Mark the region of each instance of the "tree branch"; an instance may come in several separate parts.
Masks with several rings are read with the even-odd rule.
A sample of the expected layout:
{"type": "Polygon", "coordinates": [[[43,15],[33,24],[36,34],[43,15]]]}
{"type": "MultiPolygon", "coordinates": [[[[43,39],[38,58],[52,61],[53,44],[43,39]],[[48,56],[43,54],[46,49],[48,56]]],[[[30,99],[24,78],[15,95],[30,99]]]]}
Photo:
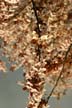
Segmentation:
{"type": "Polygon", "coordinates": [[[39,20],[37,13],[36,6],[34,0],[30,0],[32,1],[33,8],[35,15],[37,22],[37,28],[39,37],[41,37],[40,33],[41,31],[40,30],[39,23],[40,25],[39,20]]]}
{"type": "Polygon", "coordinates": [[[69,45],[71,46],[69,46],[67,51],[66,52],[63,63],[62,69],[57,79],[55,84],[48,97],[47,98],[46,102],[48,103],[50,98],[56,87],[59,81],[59,79],[60,79],[63,72],[65,63],[67,58],[67,56],[72,46],[72,44],[69,45]]]}
{"type": "MultiPolygon", "coordinates": [[[[39,25],[40,23],[39,22],[39,18],[38,18],[36,6],[34,0],[31,0],[32,2],[34,13],[36,18],[37,24],[37,33],[40,39],[41,35],[40,33],[41,33],[39,25]]],[[[41,52],[39,44],[37,50],[37,55],[39,55],[39,62],[40,60],[40,56],[41,52]]]]}

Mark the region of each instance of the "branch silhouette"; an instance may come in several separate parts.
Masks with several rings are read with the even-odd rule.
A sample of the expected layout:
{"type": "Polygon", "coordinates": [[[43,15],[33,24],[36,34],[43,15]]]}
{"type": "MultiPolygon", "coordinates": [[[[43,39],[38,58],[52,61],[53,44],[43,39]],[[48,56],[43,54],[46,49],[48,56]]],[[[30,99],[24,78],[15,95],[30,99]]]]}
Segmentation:
{"type": "Polygon", "coordinates": [[[67,56],[72,46],[72,44],[69,45],[71,46],[69,46],[67,51],[66,52],[63,62],[63,65],[60,73],[57,79],[55,84],[48,97],[47,98],[46,102],[48,103],[50,98],[56,87],[57,86],[60,79],[63,72],[65,63],[67,58],[67,56]]]}
{"type": "MultiPolygon", "coordinates": [[[[39,19],[37,13],[36,6],[34,0],[31,0],[32,2],[34,13],[36,18],[37,24],[36,22],[37,26],[37,33],[40,39],[41,35],[40,33],[41,33],[39,25],[40,23],[39,24],[39,19]]],[[[37,51],[39,58],[39,62],[40,60],[41,57],[40,56],[41,52],[39,44],[38,46],[37,51]]]]}

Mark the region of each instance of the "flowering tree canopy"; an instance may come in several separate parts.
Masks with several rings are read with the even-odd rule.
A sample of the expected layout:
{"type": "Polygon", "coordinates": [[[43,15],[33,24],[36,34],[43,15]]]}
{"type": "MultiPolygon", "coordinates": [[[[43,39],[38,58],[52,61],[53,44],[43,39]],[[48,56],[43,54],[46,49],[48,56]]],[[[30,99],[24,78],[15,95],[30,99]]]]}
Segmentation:
{"type": "Polygon", "coordinates": [[[19,68],[22,67],[24,72],[23,76],[25,80],[23,81],[18,81],[18,84],[22,86],[23,90],[27,90],[29,93],[29,102],[27,108],[48,108],[49,106],[49,100],[51,96],[54,96],[58,98],[58,99],[65,94],[65,92],[68,88],[72,88],[72,0],[0,0],[0,70],[4,72],[6,72],[7,66],[6,68],[6,64],[2,59],[2,57],[6,57],[11,65],[9,66],[10,71],[14,71],[19,68]],[[50,84],[53,88],[50,93],[49,96],[45,96],[46,91],[45,86],[45,85],[50,84]]]}

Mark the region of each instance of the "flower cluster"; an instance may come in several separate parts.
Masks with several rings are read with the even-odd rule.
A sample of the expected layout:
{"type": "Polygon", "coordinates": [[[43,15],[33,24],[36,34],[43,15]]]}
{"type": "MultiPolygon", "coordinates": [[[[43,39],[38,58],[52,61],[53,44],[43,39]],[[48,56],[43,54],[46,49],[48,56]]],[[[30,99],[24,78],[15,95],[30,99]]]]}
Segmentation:
{"type": "MultiPolygon", "coordinates": [[[[70,0],[26,0],[25,2],[22,0],[10,0],[4,0],[0,1],[0,9],[1,7],[0,15],[1,13],[0,20],[0,52],[1,52],[0,56],[3,57],[7,57],[9,61],[10,64],[11,62],[10,70],[13,71],[21,67],[23,68],[24,73],[23,75],[25,80],[21,82],[19,80],[18,84],[22,86],[23,90],[27,90],[29,93],[29,102],[27,108],[49,108],[49,102],[48,102],[50,97],[53,96],[57,97],[59,99],[65,92],[68,88],[72,88],[72,18],[72,1],[70,0]],[[45,85],[50,84],[53,88],[49,96],[44,98],[44,95],[46,91],[45,86],[45,85]]],[[[4,65],[2,61],[0,61],[0,69],[4,71],[4,65]]]]}

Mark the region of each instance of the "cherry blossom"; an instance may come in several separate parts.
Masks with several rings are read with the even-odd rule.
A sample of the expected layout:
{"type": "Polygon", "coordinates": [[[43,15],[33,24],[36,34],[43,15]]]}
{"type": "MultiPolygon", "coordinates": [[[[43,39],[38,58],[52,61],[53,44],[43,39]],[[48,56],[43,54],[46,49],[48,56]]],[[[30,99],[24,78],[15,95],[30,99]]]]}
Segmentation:
{"type": "MultiPolygon", "coordinates": [[[[28,102],[27,108],[48,108],[50,107],[49,102],[49,98],[50,100],[51,96],[55,97],[58,99],[65,94],[65,91],[72,88],[72,22],[71,18],[72,14],[72,5],[71,0],[25,0],[27,1],[19,0],[3,0],[1,1],[0,2],[0,10],[1,8],[0,15],[0,36],[1,42],[0,47],[1,57],[5,57],[7,58],[10,65],[9,69],[13,72],[14,71],[21,67],[22,67],[24,72],[23,77],[24,77],[24,81],[18,81],[17,84],[22,86],[22,88],[25,92],[26,89],[29,93],[28,102]],[[50,96],[45,97],[46,90],[45,88],[48,84],[52,87],[53,87],[49,95],[50,96]]],[[[5,73],[6,68],[5,64],[1,59],[0,64],[0,70],[4,71],[5,73]]]]}

